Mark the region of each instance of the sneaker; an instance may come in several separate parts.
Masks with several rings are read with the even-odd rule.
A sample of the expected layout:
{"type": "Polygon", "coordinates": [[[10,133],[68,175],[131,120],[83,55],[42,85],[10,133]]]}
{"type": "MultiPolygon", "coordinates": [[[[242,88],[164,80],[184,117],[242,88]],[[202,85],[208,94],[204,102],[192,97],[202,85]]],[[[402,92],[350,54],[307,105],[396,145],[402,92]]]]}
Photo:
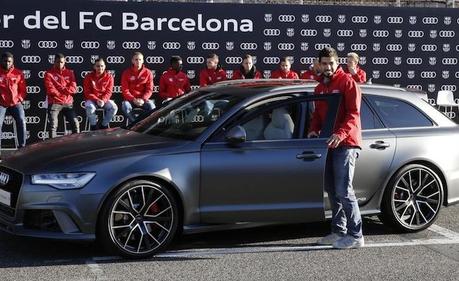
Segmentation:
{"type": "Polygon", "coordinates": [[[328,235],[324,237],[323,237],[317,241],[317,244],[322,245],[333,245],[334,243],[344,237],[343,236],[343,235],[335,233],[332,233],[328,235]]]}
{"type": "Polygon", "coordinates": [[[364,240],[363,236],[359,238],[356,238],[352,236],[348,235],[345,236],[338,240],[333,243],[333,247],[337,249],[346,249],[359,248],[364,246],[364,240]]]}

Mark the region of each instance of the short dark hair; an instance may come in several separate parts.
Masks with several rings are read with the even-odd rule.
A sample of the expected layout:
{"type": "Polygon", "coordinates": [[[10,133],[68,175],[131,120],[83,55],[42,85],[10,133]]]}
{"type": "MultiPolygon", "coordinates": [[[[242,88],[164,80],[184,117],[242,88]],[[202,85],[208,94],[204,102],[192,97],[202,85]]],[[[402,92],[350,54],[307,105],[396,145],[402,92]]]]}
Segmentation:
{"type": "Polygon", "coordinates": [[[253,59],[253,56],[249,54],[247,54],[242,57],[243,60],[248,59],[253,59]]]}
{"type": "Polygon", "coordinates": [[[209,55],[208,53],[207,59],[217,59],[218,61],[219,58],[217,54],[215,53],[210,53],[209,55]]]}
{"type": "Polygon", "coordinates": [[[286,62],[290,63],[289,57],[283,57],[281,58],[279,63],[286,62]]]}
{"type": "Polygon", "coordinates": [[[56,55],[55,53],[54,60],[55,62],[63,58],[65,59],[65,56],[61,53],[57,53],[56,55]]]}
{"type": "Polygon", "coordinates": [[[175,56],[171,56],[170,61],[170,65],[171,65],[179,61],[183,61],[181,57],[177,55],[175,56]]]}
{"type": "Polygon", "coordinates": [[[2,53],[1,57],[2,59],[7,58],[13,58],[14,60],[14,57],[12,53],[10,52],[6,52],[2,53]]]}
{"type": "Polygon", "coordinates": [[[100,57],[94,60],[94,65],[98,62],[104,62],[105,64],[105,61],[103,57],[100,57]]]}
{"type": "Polygon", "coordinates": [[[328,57],[332,58],[332,57],[338,60],[338,55],[335,49],[330,47],[324,47],[319,53],[318,57],[320,62],[322,57],[328,57]]]}

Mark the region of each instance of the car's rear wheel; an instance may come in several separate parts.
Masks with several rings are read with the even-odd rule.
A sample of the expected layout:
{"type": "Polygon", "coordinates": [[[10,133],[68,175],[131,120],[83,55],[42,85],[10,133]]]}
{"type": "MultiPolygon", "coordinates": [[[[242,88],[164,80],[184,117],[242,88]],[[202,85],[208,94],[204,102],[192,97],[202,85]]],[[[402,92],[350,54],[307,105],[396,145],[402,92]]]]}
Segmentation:
{"type": "Polygon", "coordinates": [[[171,192],[166,188],[154,182],[143,180],[134,180],[123,185],[111,196],[107,200],[102,210],[98,232],[98,237],[108,251],[130,258],[142,258],[150,256],[162,250],[170,243],[177,231],[178,225],[178,209],[177,202],[171,192]]]}
{"type": "Polygon", "coordinates": [[[419,231],[428,228],[437,219],[443,200],[443,187],[442,182],[437,174],[431,169],[423,165],[415,164],[410,164],[399,170],[391,180],[385,191],[382,204],[383,218],[384,222],[388,222],[393,226],[402,231],[409,232],[419,231]]]}

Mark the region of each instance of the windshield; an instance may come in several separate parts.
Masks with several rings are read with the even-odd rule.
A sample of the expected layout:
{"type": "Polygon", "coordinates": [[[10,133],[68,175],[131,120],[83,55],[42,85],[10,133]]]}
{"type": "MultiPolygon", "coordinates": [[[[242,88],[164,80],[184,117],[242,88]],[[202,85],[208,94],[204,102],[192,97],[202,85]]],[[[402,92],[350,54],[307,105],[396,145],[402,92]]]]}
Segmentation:
{"type": "Polygon", "coordinates": [[[196,92],[182,97],[174,101],[169,105],[154,112],[151,115],[134,125],[131,130],[141,133],[170,138],[175,138],[187,140],[195,140],[199,135],[216,121],[234,105],[245,97],[238,95],[223,94],[208,92],[196,92]]]}

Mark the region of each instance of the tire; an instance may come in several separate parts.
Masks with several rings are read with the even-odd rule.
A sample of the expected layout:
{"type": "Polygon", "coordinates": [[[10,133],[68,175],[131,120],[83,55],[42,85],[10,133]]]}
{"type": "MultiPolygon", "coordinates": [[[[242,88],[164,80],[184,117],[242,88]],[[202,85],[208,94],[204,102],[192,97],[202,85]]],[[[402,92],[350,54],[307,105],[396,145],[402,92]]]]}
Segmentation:
{"type": "Polygon", "coordinates": [[[410,164],[400,169],[393,177],[390,181],[383,195],[382,208],[382,221],[389,224],[402,232],[414,232],[424,230],[434,223],[437,218],[443,202],[444,191],[441,179],[433,170],[423,165],[417,164],[410,164]]]}
{"type": "Polygon", "coordinates": [[[154,182],[143,180],[134,180],[123,185],[107,199],[100,214],[97,237],[107,251],[114,254],[129,258],[144,258],[149,257],[165,249],[175,236],[179,225],[178,206],[173,194],[166,188],[154,182]]]}

